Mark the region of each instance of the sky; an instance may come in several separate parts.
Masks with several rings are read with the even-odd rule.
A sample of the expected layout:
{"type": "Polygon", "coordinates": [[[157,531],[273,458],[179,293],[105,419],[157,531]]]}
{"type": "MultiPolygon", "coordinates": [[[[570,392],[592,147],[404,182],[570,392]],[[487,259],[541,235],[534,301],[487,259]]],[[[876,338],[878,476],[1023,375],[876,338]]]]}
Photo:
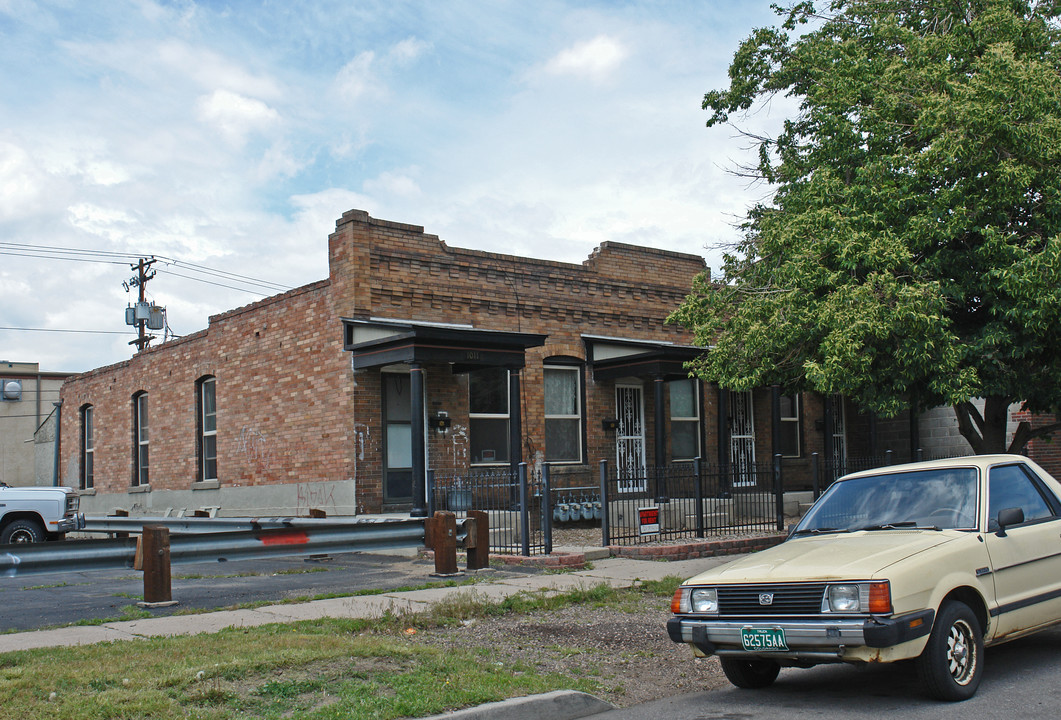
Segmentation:
{"type": "MultiPolygon", "coordinates": [[[[732,127],[705,128],[704,92],[728,86],[728,64],[739,43],[757,27],[776,24],[768,0],[579,1],[353,0],[330,2],[155,2],[147,0],[0,0],[0,361],[39,363],[42,371],[79,372],[128,359],[134,351],[124,309],[138,297],[128,282],[138,257],[156,257],[146,298],[167,309],[168,335],[183,336],[207,327],[209,316],[328,277],[327,238],[344,210],[360,209],[377,218],[418,225],[455,247],[580,263],[603,241],[617,241],[700,255],[718,272],[722,248],[739,237],[735,226],[751,205],[769,198],[769,189],[733,175],[733,168],[751,160],[748,145],[732,127]]],[[[745,126],[768,132],[785,118],[782,100],[746,119],[745,126]]]]}

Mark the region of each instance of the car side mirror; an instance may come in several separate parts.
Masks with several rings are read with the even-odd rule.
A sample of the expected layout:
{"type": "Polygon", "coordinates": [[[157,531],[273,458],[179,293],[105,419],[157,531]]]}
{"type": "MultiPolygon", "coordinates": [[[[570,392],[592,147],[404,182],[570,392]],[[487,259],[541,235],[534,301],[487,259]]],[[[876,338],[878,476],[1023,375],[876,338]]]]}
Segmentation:
{"type": "Polygon", "coordinates": [[[1005,531],[1006,527],[1023,523],[1025,519],[1023,509],[1019,507],[1012,507],[1010,508],[1005,508],[999,511],[997,520],[999,528],[996,534],[999,537],[1006,537],[1005,531]]]}

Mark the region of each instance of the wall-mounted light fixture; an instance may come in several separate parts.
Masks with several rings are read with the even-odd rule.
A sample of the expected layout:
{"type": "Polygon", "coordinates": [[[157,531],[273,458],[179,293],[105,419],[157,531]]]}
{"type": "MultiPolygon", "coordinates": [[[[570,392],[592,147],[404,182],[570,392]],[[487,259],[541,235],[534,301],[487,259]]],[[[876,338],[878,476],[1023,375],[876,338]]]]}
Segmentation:
{"type": "Polygon", "coordinates": [[[447,413],[443,411],[439,411],[430,418],[430,425],[441,435],[445,435],[449,430],[452,424],[452,420],[449,418],[447,413]]]}

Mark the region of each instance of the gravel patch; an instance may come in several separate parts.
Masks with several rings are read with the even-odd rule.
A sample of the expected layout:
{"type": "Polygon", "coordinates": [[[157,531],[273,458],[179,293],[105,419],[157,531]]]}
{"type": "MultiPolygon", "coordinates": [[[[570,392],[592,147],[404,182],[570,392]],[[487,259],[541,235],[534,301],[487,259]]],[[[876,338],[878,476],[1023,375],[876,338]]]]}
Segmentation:
{"type": "Polygon", "coordinates": [[[599,681],[603,689],[595,695],[622,708],[676,694],[719,688],[728,684],[716,658],[695,658],[686,645],[673,643],[667,635],[665,624],[670,614],[667,600],[650,596],[633,596],[620,607],[598,607],[589,603],[547,612],[536,612],[473,620],[460,627],[428,629],[417,634],[417,641],[448,647],[482,650],[485,661],[512,668],[514,672],[524,667],[576,677],[588,677],[599,681]]]}

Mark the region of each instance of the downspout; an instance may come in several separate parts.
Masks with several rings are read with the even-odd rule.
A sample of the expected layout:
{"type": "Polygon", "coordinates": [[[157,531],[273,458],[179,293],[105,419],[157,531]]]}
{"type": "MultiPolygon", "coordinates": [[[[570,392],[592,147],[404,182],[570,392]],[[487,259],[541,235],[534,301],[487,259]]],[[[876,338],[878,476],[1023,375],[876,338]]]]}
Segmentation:
{"type": "Polygon", "coordinates": [[[54,403],[56,423],[53,454],[53,487],[60,487],[59,476],[60,447],[61,433],[61,414],[62,400],[54,403]]]}

